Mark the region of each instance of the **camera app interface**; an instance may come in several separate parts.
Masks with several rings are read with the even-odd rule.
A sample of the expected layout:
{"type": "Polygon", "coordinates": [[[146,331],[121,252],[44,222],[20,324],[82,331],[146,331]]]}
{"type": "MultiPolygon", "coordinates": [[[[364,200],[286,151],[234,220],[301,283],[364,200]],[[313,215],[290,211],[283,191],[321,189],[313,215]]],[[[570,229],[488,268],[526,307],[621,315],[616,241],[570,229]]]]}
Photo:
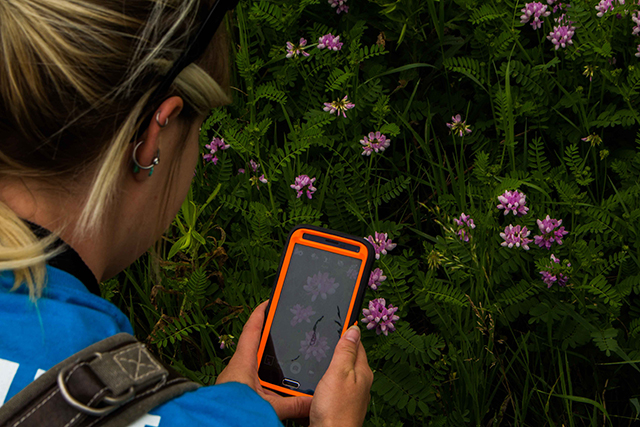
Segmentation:
{"type": "Polygon", "coordinates": [[[335,348],[343,328],[349,305],[356,283],[361,264],[361,260],[296,243],[286,276],[271,330],[271,336],[275,355],[264,354],[263,363],[267,365],[277,363],[284,377],[300,383],[299,391],[313,391],[329,365],[335,348]]]}

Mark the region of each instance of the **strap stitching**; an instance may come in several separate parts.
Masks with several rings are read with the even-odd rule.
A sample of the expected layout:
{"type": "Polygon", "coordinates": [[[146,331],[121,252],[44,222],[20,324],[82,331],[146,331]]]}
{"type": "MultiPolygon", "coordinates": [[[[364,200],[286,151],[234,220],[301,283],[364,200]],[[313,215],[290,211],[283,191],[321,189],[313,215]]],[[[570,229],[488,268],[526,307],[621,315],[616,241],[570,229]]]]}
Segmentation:
{"type": "MultiPolygon", "coordinates": [[[[86,406],[90,406],[100,394],[107,390],[107,387],[105,387],[95,393],[94,395],[86,405],[86,406]]],[[[85,415],[81,412],[79,412],[63,427],[68,427],[76,421],[80,416],[85,415]]]]}
{"type": "MultiPolygon", "coordinates": [[[[154,393],[164,386],[168,386],[174,383],[186,380],[186,379],[182,377],[173,379],[173,380],[167,382],[165,376],[162,382],[157,385],[151,389],[137,396],[131,401],[126,404],[127,405],[137,402],[147,395],[154,393]]],[[[108,414],[92,422],[85,427],[92,427],[97,423],[102,421],[103,419],[112,414],[108,414]]]]}
{"type": "Polygon", "coordinates": [[[114,354],[113,359],[124,372],[131,378],[135,381],[139,381],[146,377],[154,374],[162,370],[162,368],[154,359],[148,352],[146,348],[142,344],[138,344],[133,348],[126,348],[114,354]],[[132,377],[130,372],[122,365],[120,361],[117,357],[123,353],[133,350],[133,349],[138,348],[138,355],[144,352],[151,363],[156,369],[150,371],[142,376],[138,377],[137,373],[141,365],[147,365],[133,359],[123,358],[123,361],[132,362],[136,364],[136,371],[133,377],[132,377]]]}
{"type": "MultiPolygon", "coordinates": [[[[22,423],[53,397],[59,392],[59,388],[56,387],[45,400],[44,400],[34,408],[30,412],[24,416],[17,422],[12,426],[15,427],[22,423]]],[[[70,377],[77,369],[86,364],[87,363],[81,363],[83,364],[76,365],[69,373],[65,379],[66,382],[70,377]]]]}

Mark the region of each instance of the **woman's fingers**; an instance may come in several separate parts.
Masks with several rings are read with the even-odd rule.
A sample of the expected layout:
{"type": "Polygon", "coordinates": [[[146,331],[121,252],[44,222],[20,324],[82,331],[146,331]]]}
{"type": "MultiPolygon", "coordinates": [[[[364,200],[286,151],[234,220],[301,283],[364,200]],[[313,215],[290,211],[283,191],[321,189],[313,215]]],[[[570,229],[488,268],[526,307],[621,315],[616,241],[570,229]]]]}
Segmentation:
{"type": "Polygon", "coordinates": [[[253,312],[244,327],[238,343],[234,357],[238,357],[238,359],[244,363],[251,360],[257,364],[256,359],[264,320],[265,312],[268,301],[265,301],[258,306],[253,312]]]}
{"type": "Polygon", "coordinates": [[[273,407],[278,416],[281,420],[288,419],[292,419],[307,418],[309,415],[312,399],[312,397],[305,397],[301,396],[297,397],[284,397],[276,395],[266,395],[268,396],[263,396],[273,407]]]}

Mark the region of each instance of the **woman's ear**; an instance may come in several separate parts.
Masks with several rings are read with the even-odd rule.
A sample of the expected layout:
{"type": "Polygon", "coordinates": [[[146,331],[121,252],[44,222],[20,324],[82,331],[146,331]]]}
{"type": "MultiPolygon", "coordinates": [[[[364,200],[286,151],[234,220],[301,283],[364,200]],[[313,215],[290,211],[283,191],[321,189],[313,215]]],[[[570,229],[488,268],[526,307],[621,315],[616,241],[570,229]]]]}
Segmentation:
{"type": "Polygon", "coordinates": [[[140,169],[145,167],[154,166],[154,160],[160,155],[160,135],[166,131],[170,131],[177,125],[176,120],[184,105],[183,99],[177,96],[173,96],[165,100],[159,107],[154,115],[150,120],[147,130],[143,134],[140,140],[136,141],[131,149],[131,156],[135,156],[136,165],[133,161],[132,172],[138,180],[142,180],[151,174],[152,169],[140,169]]]}

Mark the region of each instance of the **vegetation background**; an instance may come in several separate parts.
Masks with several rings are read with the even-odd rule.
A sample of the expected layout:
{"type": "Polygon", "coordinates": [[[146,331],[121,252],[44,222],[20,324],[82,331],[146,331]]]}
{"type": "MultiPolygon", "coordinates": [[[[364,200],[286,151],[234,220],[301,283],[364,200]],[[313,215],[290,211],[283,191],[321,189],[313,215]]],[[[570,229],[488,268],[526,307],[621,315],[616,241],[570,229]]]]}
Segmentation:
{"type": "MultiPolygon", "coordinates": [[[[229,149],[217,148],[216,163],[202,159],[191,190],[158,255],[149,255],[103,287],[103,295],[128,312],[138,337],[182,373],[204,384],[212,384],[233,353],[233,342],[254,307],[269,296],[285,238],[292,227],[301,223],[320,225],[362,237],[385,232],[398,246],[375,262],[388,278],[367,292],[367,301],[381,298],[398,309],[397,331],[385,335],[366,330],[363,339],[375,377],[367,426],[547,426],[634,425],[640,415],[640,239],[640,145],[638,99],[640,84],[638,3],[633,1],[582,0],[540,3],[540,29],[520,20],[529,3],[505,0],[242,0],[228,21],[233,38],[234,104],[212,112],[200,131],[203,154],[210,154],[212,138],[223,138],[229,149]],[[503,247],[506,226],[528,227],[530,239],[541,234],[537,222],[548,216],[561,221],[567,232],[561,244],[503,247]],[[498,208],[500,194],[514,190],[526,195],[526,215],[514,215],[498,208]],[[379,130],[391,141],[387,150],[364,155],[361,139],[379,130]],[[299,174],[317,178],[311,199],[291,188],[299,174]],[[341,115],[323,111],[324,105],[346,97],[356,106],[341,115]],[[319,49],[319,38],[328,33],[340,36],[340,50],[319,49]],[[473,219],[475,228],[460,218],[463,213],[473,219]],[[294,52],[302,37],[308,42],[294,52]]],[[[520,244],[527,238],[521,227],[520,244]]]]}

